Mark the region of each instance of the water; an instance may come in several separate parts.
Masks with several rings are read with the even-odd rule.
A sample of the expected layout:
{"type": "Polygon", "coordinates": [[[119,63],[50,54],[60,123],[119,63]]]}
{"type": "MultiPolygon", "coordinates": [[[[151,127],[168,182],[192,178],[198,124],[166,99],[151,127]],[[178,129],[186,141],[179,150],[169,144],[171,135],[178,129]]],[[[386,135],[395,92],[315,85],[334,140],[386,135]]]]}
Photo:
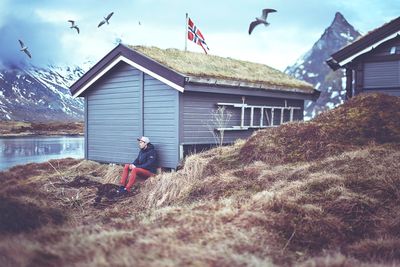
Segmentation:
{"type": "Polygon", "coordinates": [[[45,162],[51,159],[57,159],[70,157],[75,158],[84,158],[84,137],[57,136],[53,137],[43,137],[35,136],[33,137],[0,137],[0,171],[6,170],[16,165],[25,164],[33,162],[45,162]]]}

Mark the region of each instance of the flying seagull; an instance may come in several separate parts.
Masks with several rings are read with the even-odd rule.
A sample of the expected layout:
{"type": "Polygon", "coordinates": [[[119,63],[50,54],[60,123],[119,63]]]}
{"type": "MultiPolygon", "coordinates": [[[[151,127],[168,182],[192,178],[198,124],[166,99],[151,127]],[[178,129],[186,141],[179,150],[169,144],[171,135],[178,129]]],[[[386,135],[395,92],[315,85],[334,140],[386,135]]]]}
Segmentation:
{"type": "Polygon", "coordinates": [[[103,18],[105,19],[101,21],[98,25],[98,27],[99,27],[106,23],[109,24],[109,20],[114,13],[115,12],[111,12],[111,13],[107,15],[108,16],[103,18]]]}
{"type": "Polygon", "coordinates": [[[249,30],[249,36],[253,30],[256,26],[260,24],[265,24],[263,25],[268,26],[269,24],[266,20],[269,12],[270,13],[277,12],[275,9],[263,9],[261,17],[257,17],[255,18],[256,20],[250,23],[249,30]]]}
{"type": "Polygon", "coordinates": [[[77,31],[79,35],[80,31],[78,27],[79,26],[74,23],[76,22],[72,20],[68,20],[68,22],[72,23],[71,24],[70,28],[73,29],[74,27],[77,31]]]}
{"type": "Polygon", "coordinates": [[[28,47],[24,45],[24,44],[20,39],[19,42],[21,47],[20,51],[26,52],[25,53],[29,56],[27,57],[31,58],[31,55],[29,51],[28,52],[28,47]]]}

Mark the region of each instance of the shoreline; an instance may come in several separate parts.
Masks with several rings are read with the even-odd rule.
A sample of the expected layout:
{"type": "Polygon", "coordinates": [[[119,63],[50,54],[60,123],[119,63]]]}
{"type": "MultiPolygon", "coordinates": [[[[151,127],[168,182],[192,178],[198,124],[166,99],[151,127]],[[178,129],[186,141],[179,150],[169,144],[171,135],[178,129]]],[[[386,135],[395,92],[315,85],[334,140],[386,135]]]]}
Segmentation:
{"type": "Polygon", "coordinates": [[[41,136],[84,136],[84,122],[81,121],[77,122],[33,122],[11,121],[0,121],[0,137],[18,137],[41,136]]]}
{"type": "Polygon", "coordinates": [[[80,137],[84,137],[83,133],[42,133],[24,132],[26,133],[7,134],[0,134],[0,138],[4,138],[21,137],[39,137],[44,136],[42,137],[61,136],[80,137]]]}

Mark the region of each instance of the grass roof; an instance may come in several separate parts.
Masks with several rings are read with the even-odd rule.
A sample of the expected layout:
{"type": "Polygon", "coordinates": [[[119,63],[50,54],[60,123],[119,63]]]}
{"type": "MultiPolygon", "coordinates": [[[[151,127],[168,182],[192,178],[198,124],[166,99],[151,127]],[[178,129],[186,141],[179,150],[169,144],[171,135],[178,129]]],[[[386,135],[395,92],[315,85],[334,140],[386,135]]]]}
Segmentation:
{"type": "Polygon", "coordinates": [[[261,88],[272,89],[296,89],[301,92],[311,93],[315,90],[312,85],[306,82],[298,80],[287,75],[280,71],[266,65],[257,63],[230,58],[226,58],[212,55],[187,51],[183,51],[176,49],[161,49],[156,47],[136,46],[129,46],[130,48],[143,54],[151,58],[159,63],[168,67],[186,76],[204,78],[220,79],[230,81],[238,81],[256,84],[261,88]]]}

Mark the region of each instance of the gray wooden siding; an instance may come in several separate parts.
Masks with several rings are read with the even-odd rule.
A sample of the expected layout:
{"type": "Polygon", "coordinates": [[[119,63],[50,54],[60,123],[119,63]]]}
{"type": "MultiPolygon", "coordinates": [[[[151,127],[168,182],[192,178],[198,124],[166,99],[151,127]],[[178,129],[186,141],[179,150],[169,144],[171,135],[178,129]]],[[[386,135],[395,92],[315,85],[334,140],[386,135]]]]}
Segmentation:
{"type": "Polygon", "coordinates": [[[87,159],[88,159],[88,124],[88,100],[86,96],[84,99],[84,137],[85,135],[84,142],[84,158],[87,159]]]}
{"type": "Polygon", "coordinates": [[[86,96],[87,106],[87,133],[86,137],[87,145],[87,159],[103,162],[123,163],[132,162],[138,153],[137,143],[136,138],[141,135],[138,126],[140,117],[139,108],[140,72],[136,69],[125,63],[119,63],[98,81],[96,82],[86,96]]]}
{"type": "MultiPolygon", "coordinates": [[[[183,140],[181,142],[186,145],[191,144],[214,144],[215,141],[211,132],[206,125],[210,124],[212,111],[217,109],[217,102],[236,103],[242,103],[242,99],[241,96],[235,95],[202,93],[194,92],[185,92],[182,96],[183,100],[181,123],[183,140]]],[[[263,105],[284,106],[285,102],[284,99],[259,97],[251,97],[247,96],[245,102],[246,104],[253,105],[263,105]]],[[[240,138],[248,138],[255,129],[249,130],[225,131],[224,143],[231,143],[240,138]]],[[[240,125],[241,117],[240,109],[231,107],[227,107],[227,110],[231,112],[232,116],[227,127],[240,125]]],[[[288,106],[297,106],[303,108],[304,100],[287,100],[288,106]]],[[[297,120],[303,120],[303,110],[299,111],[295,112],[294,117],[297,120]]],[[[254,112],[254,125],[259,124],[259,112],[254,112]]],[[[245,115],[246,124],[248,124],[250,117],[248,110],[245,115]]],[[[288,120],[290,114],[284,114],[285,119],[288,120]]],[[[275,123],[278,124],[278,116],[276,116],[275,123]]]]}
{"type": "Polygon", "coordinates": [[[394,96],[400,96],[400,88],[392,89],[387,89],[384,88],[380,89],[365,89],[364,88],[363,93],[381,93],[394,96]]]}
{"type": "Polygon", "coordinates": [[[163,167],[172,168],[176,168],[179,161],[179,136],[178,138],[179,129],[178,116],[179,112],[178,91],[169,86],[146,74],[144,76],[144,91],[143,114],[144,135],[148,136],[156,148],[159,159],[159,165],[163,167]]]}
{"type": "Polygon", "coordinates": [[[395,61],[375,62],[369,62],[364,64],[363,92],[378,92],[396,96],[400,96],[400,60],[395,61]]]}
{"type": "Polygon", "coordinates": [[[396,61],[376,62],[365,63],[364,68],[364,88],[373,88],[396,87],[400,87],[400,60],[396,61]]]}

